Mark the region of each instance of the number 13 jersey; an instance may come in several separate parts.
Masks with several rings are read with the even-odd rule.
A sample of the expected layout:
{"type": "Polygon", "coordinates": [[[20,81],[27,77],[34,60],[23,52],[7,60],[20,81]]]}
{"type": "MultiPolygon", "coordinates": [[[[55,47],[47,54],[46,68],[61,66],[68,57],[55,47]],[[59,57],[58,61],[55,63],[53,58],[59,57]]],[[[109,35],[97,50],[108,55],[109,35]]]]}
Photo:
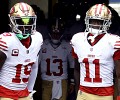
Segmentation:
{"type": "Polygon", "coordinates": [[[54,81],[54,80],[58,80],[67,79],[68,75],[68,65],[71,68],[73,68],[73,59],[71,53],[72,48],[70,44],[69,43],[69,42],[62,41],[60,45],[58,47],[54,48],[50,42],[49,40],[45,40],[41,48],[41,51],[39,57],[40,64],[41,70],[41,76],[43,80],[54,81]]]}

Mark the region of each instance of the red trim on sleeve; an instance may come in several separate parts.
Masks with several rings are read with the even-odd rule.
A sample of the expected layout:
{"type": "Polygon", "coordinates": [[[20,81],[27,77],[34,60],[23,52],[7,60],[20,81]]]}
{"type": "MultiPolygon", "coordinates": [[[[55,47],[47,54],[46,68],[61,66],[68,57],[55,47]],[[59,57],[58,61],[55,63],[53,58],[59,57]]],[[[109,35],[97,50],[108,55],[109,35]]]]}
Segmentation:
{"type": "Polygon", "coordinates": [[[118,50],[114,53],[113,58],[115,60],[116,60],[120,59],[120,50],[118,50]]]}
{"type": "Polygon", "coordinates": [[[76,53],[74,52],[74,48],[72,48],[72,54],[73,58],[74,58],[78,59],[78,57],[76,53]]]}

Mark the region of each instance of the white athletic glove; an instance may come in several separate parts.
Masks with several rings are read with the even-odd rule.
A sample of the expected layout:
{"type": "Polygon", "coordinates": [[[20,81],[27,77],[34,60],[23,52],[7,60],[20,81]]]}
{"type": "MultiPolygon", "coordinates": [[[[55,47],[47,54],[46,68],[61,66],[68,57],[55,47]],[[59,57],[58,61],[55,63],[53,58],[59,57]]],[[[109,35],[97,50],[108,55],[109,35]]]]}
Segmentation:
{"type": "Polygon", "coordinates": [[[30,100],[35,100],[33,98],[33,94],[37,91],[34,90],[29,94],[30,100]]]}

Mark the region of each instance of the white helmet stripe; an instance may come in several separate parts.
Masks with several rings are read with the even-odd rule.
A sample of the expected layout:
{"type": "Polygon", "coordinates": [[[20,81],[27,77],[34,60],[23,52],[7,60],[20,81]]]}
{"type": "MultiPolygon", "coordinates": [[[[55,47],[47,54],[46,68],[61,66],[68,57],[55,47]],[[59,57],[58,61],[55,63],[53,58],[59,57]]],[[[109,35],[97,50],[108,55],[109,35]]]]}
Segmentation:
{"type": "Polygon", "coordinates": [[[20,6],[21,10],[24,11],[28,11],[29,10],[28,6],[24,3],[21,3],[20,6]]]}
{"type": "Polygon", "coordinates": [[[103,8],[103,5],[101,4],[98,5],[98,3],[96,9],[97,7],[96,11],[97,9],[96,14],[98,14],[99,16],[99,13],[100,15],[103,8]]]}

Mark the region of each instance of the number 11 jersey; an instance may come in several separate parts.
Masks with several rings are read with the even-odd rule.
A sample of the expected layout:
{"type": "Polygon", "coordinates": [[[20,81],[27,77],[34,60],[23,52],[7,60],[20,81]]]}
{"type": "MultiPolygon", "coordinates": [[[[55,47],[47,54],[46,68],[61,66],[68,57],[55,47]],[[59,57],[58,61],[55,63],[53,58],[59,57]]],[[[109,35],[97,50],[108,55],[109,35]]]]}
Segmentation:
{"type": "Polygon", "coordinates": [[[88,33],[78,33],[74,35],[71,41],[72,47],[73,45],[74,53],[77,55],[79,63],[80,63],[80,85],[90,87],[108,87],[113,85],[113,78],[114,64],[114,60],[120,59],[120,56],[116,54],[119,50],[119,54],[120,54],[120,37],[115,35],[109,34],[106,33],[100,40],[93,45],[89,45],[91,44],[88,41],[88,37],[87,39],[88,33]]]}

